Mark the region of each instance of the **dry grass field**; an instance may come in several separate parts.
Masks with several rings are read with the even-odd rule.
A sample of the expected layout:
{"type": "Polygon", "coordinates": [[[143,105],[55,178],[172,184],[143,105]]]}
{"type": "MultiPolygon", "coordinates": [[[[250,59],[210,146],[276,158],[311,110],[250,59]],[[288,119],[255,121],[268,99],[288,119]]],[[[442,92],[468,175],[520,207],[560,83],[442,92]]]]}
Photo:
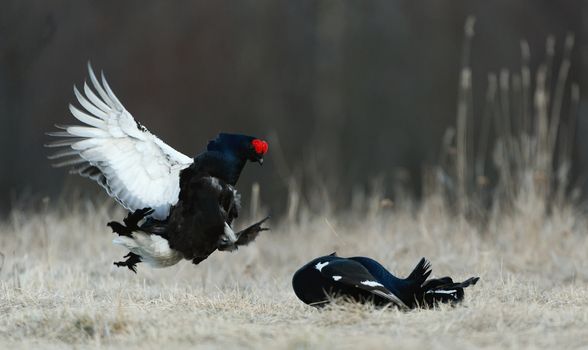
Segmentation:
{"type": "MultiPolygon", "coordinates": [[[[588,349],[588,219],[569,181],[576,119],[561,116],[574,37],[567,37],[562,62],[557,75],[552,76],[553,50],[548,50],[547,63],[531,74],[528,64],[528,47],[522,42],[523,59],[521,73],[513,72],[512,90],[508,70],[489,77],[487,101],[491,109],[481,127],[473,124],[471,72],[466,63],[461,74],[455,130],[450,130],[440,149],[439,166],[425,182],[423,199],[416,203],[399,194],[393,203],[380,195],[359,196],[335,211],[328,200],[303,201],[293,181],[287,214],[270,222],[271,231],[263,232],[254,244],[232,253],[217,252],[197,266],[185,261],[165,270],[154,270],[140,264],[137,275],[112,265],[128,252],[110,243],[114,236],[105,225],[126,215],[112,204],[82,201],[72,204],[45,202],[45,210],[14,210],[0,225],[0,348],[112,348],[139,349],[214,348],[359,349],[423,348],[434,349],[511,348],[588,349]],[[407,275],[422,256],[431,260],[435,277],[449,275],[458,280],[479,275],[480,283],[467,289],[464,303],[457,306],[406,312],[338,302],[320,311],[303,304],[295,297],[290,284],[292,274],[310,259],[335,251],[342,256],[365,255],[377,259],[398,275],[407,275]],[[555,91],[550,91],[550,80],[555,81],[555,91]],[[487,135],[494,128],[494,143],[487,135]],[[495,173],[487,177],[489,165],[495,173]]],[[[569,89],[572,116],[579,102],[579,86],[572,83],[569,89]]],[[[473,36],[472,19],[466,25],[466,48],[473,36]]],[[[251,217],[261,218],[262,211],[253,206],[251,217]]],[[[248,223],[251,219],[241,219],[236,225],[248,223]]]]}
{"type": "Polygon", "coordinates": [[[585,217],[571,207],[561,207],[546,215],[540,200],[530,197],[519,199],[508,213],[492,215],[486,225],[473,225],[447,210],[443,200],[433,196],[417,207],[365,205],[371,208],[358,214],[300,214],[298,219],[271,222],[272,231],[266,232],[252,245],[233,253],[216,253],[196,267],[186,261],[162,271],[140,266],[137,274],[113,266],[126,252],[110,243],[113,236],[104,223],[124,215],[109,204],[98,205],[83,201],[75,210],[47,210],[43,213],[14,212],[0,227],[0,250],[3,258],[0,275],[0,348],[222,348],[447,348],[588,348],[588,227],[585,217]],[[324,310],[316,310],[299,302],[291,290],[290,279],[294,271],[309,259],[334,251],[342,255],[368,255],[379,260],[401,276],[407,274],[422,255],[432,260],[434,276],[450,275],[459,279],[476,275],[481,277],[480,283],[466,290],[466,301],[459,306],[406,312],[340,303],[324,310]]]}

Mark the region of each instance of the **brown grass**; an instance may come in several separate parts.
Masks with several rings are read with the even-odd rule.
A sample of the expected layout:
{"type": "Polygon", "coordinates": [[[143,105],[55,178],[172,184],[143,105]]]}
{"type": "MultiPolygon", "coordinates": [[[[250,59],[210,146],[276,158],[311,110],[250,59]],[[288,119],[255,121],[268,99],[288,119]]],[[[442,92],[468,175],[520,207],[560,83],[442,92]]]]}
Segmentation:
{"type": "Polygon", "coordinates": [[[111,265],[126,252],[110,244],[112,236],[103,223],[122,214],[104,206],[86,205],[87,209],[66,216],[51,210],[44,214],[15,213],[0,227],[0,245],[4,259],[0,276],[0,348],[44,347],[161,348],[165,346],[188,348],[387,348],[393,346],[404,348],[423,347],[496,348],[545,347],[569,348],[586,346],[588,337],[588,237],[585,219],[572,208],[560,208],[547,217],[533,199],[521,203],[511,214],[493,218],[483,230],[450,213],[439,197],[431,197],[416,211],[375,206],[362,214],[311,216],[297,222],[273,222],[271,231],[263,234],[255,244],[233,253],[216,253],[197,267],[185,261],[172,268],[157,271],[141,265],[137,275],[111,265]],[[406,312],[340,303],[320,312],[299,302],[291,291],[290,278],[294,271],[309,259],[336,251],[342,255],[370,255],[401,275],[407,274],[422,255],[431,259],[435,276],[450,275],[459,279],[479,275],[482,282],[466,291],[466,300],[461,306],[406,312]]]}

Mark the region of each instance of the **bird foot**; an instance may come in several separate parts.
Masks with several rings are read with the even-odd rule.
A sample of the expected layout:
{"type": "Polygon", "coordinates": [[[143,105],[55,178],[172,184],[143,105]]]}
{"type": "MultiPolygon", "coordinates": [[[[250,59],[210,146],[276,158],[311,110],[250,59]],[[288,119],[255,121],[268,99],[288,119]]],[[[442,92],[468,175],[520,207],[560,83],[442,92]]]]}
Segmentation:
{"type": "Polygon", "coordinates": [[[271,230],[266,227],[262,227],[263,223],[270,219],[270,216],[267,217],[260,221],[239,232],[236,234],[238,238],[235,243],[237,246],[242,245],[246,245],[256,239],[260,232],[271,230]]]}
{"type": "Polygon", "coordinates": [[[218,251],[233,251],[237,250],[239,246],[248,244],[255,240],[261,231],[266,231],[270,229],[261,225],[271,217],[269,216],[254,224],[239,232],[235,233],[237,240],[233,242],[231,241],[221,239],[218,246],[218,251]]]}
{"type": "Polygon", "coordinates": [[[130,237],[133,232],[140,229],[138,223],[147,216],[153,213],[155,211],[150,208],[142,208],[130,213],[123,219],[124,225],[118,222],[113,221],[106,224],[111,228],[113,232],[118,234],[122,236],[126,236],[130,237]]]}
{"type": "Polygon", "coordinates": [[[123,267],[125,266],[130,270],[135,273],[137,272],[136,269],[136,265],[142,261],[140,256],[131,252],[128,253],[128,254],[123,257],[128,259],[124,261],[114,262],[113,264],[118,267],[123,267]]]}

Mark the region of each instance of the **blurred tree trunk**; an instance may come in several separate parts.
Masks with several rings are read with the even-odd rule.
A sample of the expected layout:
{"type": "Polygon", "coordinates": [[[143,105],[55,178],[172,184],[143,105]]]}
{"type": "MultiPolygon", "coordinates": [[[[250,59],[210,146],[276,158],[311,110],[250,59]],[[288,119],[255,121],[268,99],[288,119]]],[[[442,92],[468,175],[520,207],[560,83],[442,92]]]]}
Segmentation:
{"type": "MultiPolygon", "coordinates": [[[[310,147],[320,144],[320,149],[310,149],[314,153],[313,164],[318,167],[314,169],[323,180],[334,175],[339,164],[339,147],[341,130],[345,120],[343,75],[344,69],[345,17],[345,2],[334,0],[318,2],[317,13],[316,41],[315,59],[316,79],[314,95],[314,106],[316,119],[314,133],[310,147]]],[[[337,185],[330,182],[324,185],[337,185]]]]}
{"type": "Polygon", "coordinates": [[[579,33],[577,40],[579,43],[578,47],[580,58],[579,76],[580,92],[580,99],[577,126],[578,130],[575,131],[576,135],[576,143],[578,152],[577,157],[573,161],[578,160],[579,165],[577,170],[577,174],[581,174],[580,179],[583,184],[584,195],[588,190],[588,181],[586,181],[586,174],[588,170],[588,165],[586,160],[588,159],[588,140],[581,135],[588,135],[588,120],[586,116],[588,113],[588,41],[585,39],[588,38],[588,1],[581,1],[579,33]]]}
{"type": "Polygon", "coordinates": [[[2,128],[6,131],[0,139],[0,213],[8,209],[14,196],[18,196],[23,189],[22,178],[23,174],[18,174],[18,169],[24,169],[30,162],[29,155],[24,152],[26,143],[31,141],[25,136],[34,133],[35,117],[40,118],[44,116],[30,116],[26,113],[30,103],[26,90],[28,86],[25,78],[27,73],[50,42],[55,31],[55,24],[53,18],[49,15],[41,15],[43,11],[31,11],[26,4],[19,1],[10,1],[4,5],[5,12],[0,15],[0,119],[2,123],[2,128]],[[8,33],[7,28],[18,28],[16,36],[8,33]]]}

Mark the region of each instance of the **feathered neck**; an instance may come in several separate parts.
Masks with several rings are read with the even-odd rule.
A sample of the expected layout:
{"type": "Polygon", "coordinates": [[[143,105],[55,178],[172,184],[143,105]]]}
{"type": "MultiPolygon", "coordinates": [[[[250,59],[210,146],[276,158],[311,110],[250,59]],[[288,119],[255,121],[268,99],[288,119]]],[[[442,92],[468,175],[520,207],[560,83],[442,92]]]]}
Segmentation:
{"type": "Polygon", "coordinates": [[[234,143],[219,141],[220,137],[208,143],[207,151],[203,152],[196,157],[191,167],[196,173],[203,173],[218,178],[228,184],[235,186],[247,161],[246,157],[239,150],[234,143]]]}
{"type": "Polygon", "coordinates": [[[235,186],[247,161],[244,157],[239,156],[233,152],[208,151],[204,153],[206,156],[204,161],[208,170],[211,175],[220,179],[226,183],[235,186]]]}

